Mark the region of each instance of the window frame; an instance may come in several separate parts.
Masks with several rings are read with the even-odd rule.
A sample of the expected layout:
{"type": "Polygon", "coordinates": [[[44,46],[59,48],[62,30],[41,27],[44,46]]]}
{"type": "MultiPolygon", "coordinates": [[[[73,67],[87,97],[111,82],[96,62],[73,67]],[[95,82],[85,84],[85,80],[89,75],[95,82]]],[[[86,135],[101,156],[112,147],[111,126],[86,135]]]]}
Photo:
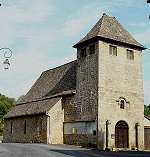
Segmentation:
{"type": "Polygon", "coordinates": [[[120,109],[125,109],[125,101],[126,100],[122,99],[120,101],[120,109]],[[122,102],[123,102],[123,103],[122,104],[122,102]]]}
{"type": "Polygon", "coordinates": [[[132,60],[134,60],[134,51],[132,50],[127,49],[127,59],[132,60]]]}
{"type": "Polygon", "coordinates": [[[89,55],[94,55],[95,53],[95,44],[93,44],[89,46],[89,55]]]}
{"type": "Polygon", "coordinates": [[[82,48],[84,49],[81,49],[80,54],[80,58],[85,58],[87,55],[86,48],[82,48]]]}
{"type": "Polygon", "coordinates": [[[111,45],[109,45],[109,54],[113,56],[117,56],[117,46],[111,45]]]}

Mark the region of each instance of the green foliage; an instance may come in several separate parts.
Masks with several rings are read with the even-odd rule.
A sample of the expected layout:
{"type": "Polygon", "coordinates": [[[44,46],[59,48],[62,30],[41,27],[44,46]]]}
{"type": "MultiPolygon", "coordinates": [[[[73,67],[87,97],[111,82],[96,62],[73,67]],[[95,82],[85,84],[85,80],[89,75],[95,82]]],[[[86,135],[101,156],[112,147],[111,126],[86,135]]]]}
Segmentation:
{"type": "Polygon", "coordinates": [[[150,116],[150,103],[148,106],[144,105],[144,115],[148,116],[149,118],[150,116]]]}
{"type": "Polygon", "coordinates": [[[15,105],[16,104],[16,100],[14,98],[10,98],[5,96],[1,94],[0,95],[0,136],[2,134],[3,130],[3,116],[7,114],[15,105]]]}

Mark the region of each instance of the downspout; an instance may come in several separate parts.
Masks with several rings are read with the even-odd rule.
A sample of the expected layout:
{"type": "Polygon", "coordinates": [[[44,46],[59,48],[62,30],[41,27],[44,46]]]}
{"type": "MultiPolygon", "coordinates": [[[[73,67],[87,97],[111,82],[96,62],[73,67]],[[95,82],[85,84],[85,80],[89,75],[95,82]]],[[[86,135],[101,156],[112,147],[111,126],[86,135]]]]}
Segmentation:
{"type": "Polygon", "coordinates": [[[135,125],[136,137],[136,145],[137,151],[139,146],[138,139],[139,141],[138,133],[139,129],[139,125],[138,121],[135,125]]]}

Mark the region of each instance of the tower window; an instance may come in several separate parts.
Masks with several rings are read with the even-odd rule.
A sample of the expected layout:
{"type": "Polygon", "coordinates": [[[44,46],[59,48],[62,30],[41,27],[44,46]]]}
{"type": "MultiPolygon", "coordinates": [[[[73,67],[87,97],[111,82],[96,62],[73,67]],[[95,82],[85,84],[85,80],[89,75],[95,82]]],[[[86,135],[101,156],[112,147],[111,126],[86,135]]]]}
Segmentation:
{"type": "Polygon", "coordinates": [[[92,55],[95,53],[95,45],[91,45],[89,48],[89,54],[92,55]]]}
{"type": "Polygon", "coordinates": [[[127,58],[130,60],[134,60],[134,52],[131,50],[127,50],[127,58]]]}
{"type": "Polygon", "coordinates": [[[81,58],[85,58],[86,56],[86,48],[82,49],[81,50],[81,58]]]}
{"type": "Polygon", "coordinates": [[[120,102],[120,109],[124,109],[125,107],[125,100],[122,99],[120,102]]]}
{"type": "Polygon", "coordinates": [[[109,51],[110,55],[118,56],[117,55],[117,47],[115,46],[110,45],[109,47],[109,51]]]}
{"type": "Polygon", "coordinates": [[[11,120],[11,125],[10,132],[12,135],[13,127],[13,122],[11,120]]]}

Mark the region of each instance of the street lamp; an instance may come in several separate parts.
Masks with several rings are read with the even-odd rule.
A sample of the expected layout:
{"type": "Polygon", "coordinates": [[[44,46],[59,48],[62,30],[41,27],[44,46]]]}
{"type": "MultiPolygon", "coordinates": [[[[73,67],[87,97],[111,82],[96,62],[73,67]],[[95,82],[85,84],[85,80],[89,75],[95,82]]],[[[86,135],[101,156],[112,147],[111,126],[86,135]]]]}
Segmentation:
{"type": "Polygon", "coordinates": [[[10,64],[8,58],[10,58],[12,55],[12,51],[8,48],[1,48],[0,50],[5,50],[6,52],[4,54],[5,59],[6,58],[4,62],[3,61],[4,69],[7,70],[8,70],[10,64]],[[10,56],[6,56],[6,55],[8,51],[10,52],[10,56]]]}

